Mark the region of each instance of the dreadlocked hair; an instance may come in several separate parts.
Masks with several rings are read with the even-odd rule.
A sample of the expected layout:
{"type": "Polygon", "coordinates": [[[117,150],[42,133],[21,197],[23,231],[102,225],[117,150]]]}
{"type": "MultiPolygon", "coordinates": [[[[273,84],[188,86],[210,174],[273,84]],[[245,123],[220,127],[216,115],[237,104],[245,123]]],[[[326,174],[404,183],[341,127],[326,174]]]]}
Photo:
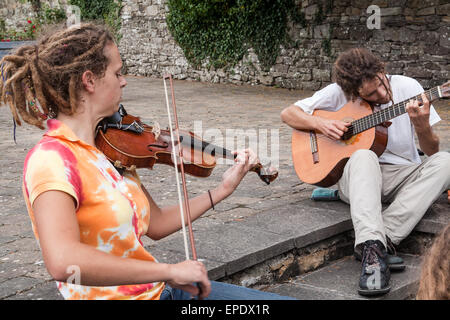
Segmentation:
{"type": "Polygon", "coordinates": [[[450,300],[450,224],[448,224],[435,239],[432,246],[429,249],[424,258],[418,292],[416,298],[419,300],[450,300]]]}
{"type": "Polygon", "coordinates": [[[338,58],[334,64],[333,75],[334,80],[342,89],[348,100],[355,100],[359,95],[358,91],[365,81],[377,78],[380,72],[384,73],[385,69],[384,63],[376,56],[366,49],[362,48],[352,48],[342,53],[338,58]]]}
{"type": "Polygon", "coordinates": [[[104,47],[110,42],[115,42],[112,34],[106,27],[91,23],[84,23],[66,28],[59,27],[56,31],[43,36],[35,45],[25,45],[18,48],[10,55],[4,56],[0,63],[0,103],[8,104],[16,124],[21,125],[21,119],[27,123],[44,129],[43,122],[47,117],[55,118],[59,112],[70,116],[76,111],[81,87],[81,76],[87,69],[100,78],[104,76],[109,61],[104,52],[104,47]]]}

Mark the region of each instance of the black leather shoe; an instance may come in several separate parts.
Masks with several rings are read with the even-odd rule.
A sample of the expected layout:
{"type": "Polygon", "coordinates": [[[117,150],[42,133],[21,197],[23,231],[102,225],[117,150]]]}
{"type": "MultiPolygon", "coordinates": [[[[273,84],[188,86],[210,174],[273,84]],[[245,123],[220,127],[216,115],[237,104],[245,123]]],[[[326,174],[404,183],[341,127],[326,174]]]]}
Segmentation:
{"type": "Polygon", "coordinates": [[[358,293],[365,296],[371,296],[385,294],[390,291],[389,281],[390,279],[390,273],[387,261],[387,253],[383,244],[378,240],[369,240],[363,243],[362,260],[362,269],[360,277],[358,293]]]}
{"type": "MultiPolygon", "coordinates": [[[[400,272],[405,270],[406,266],[403,259],[399,256],[397,254],[395,247],[389,237],[386,237],[387,245],[387,263],[389,267],[390,271],[400,272]]],[[[359,261],[362,261],[362,250],[358,245],[355,249],[354,254],[355,259],[359,261]]]]}
{"type": "Polygon", "coordinates": [[[402,258],[397,255],[396,249],[390,238],[386,235],[387,249],[388,257],[387,261],[389,266],[390,271],[403,271],[406,267],[404,263],[402,258]]]}

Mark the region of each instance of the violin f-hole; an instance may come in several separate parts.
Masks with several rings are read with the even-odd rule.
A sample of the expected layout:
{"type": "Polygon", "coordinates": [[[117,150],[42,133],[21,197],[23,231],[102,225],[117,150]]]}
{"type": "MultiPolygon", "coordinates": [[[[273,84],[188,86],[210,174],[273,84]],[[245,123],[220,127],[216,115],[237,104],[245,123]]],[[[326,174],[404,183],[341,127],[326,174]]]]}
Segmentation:
{"type": "Polygon", "coordinates": [[[164,149],[167,149],[169,146],[167,142],[163,142],[162,144],[151,144],[147,145],[147,149],[152,152],[153,152],[152,147],[164,149]]]}

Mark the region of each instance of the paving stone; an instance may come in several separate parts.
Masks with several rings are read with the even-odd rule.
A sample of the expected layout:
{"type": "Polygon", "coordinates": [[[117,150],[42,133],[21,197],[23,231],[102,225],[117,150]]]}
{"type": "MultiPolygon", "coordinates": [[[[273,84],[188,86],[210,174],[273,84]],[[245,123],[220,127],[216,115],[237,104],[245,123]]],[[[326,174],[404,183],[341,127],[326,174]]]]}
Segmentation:
{"type": "Polygon", "coordinates": [[[0,299],[8,298],[17,294],[24,291],[29,290],[36,286],[38,284],[43,283],[43,280],[33,278],[29,277],[20,276],[15,278],[0,282],[0,299]]]}
{"type": "Polygon", "coordinates": [[[36,287],[7,298],[6,300],[64,300],[62,296],[59,292],[56,287],[56,283],[52,280],[36,286],[36,287]]]}

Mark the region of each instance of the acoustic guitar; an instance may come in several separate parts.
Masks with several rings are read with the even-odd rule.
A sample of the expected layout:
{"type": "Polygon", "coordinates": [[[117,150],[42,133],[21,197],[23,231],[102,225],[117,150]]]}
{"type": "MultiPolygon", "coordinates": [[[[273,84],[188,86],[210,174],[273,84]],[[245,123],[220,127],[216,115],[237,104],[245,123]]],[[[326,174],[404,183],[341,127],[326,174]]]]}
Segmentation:
{"type": "MultiPolygon", "coordinates": [[[[361,99],[345,104],[340,110],[333,112],[322,110],[314,110],[313,115],[329,119],[345,121],[351,124],[340,140],[334,140],[317,131],[307,131],[294,129],[292,136],[292,154],[295,171],[300,180],[306,183],[323,187],[328,187],[335,184],[341,177],[346,163],[352,154],[359,149],[368,149],[376,153],[378,157],[384,152],[388,139],[387,121],[406,113],[406,105],[412,99],[422,101],[421,94],[375,112],[372,107],[365,101],[361,99]]],[[[424,92],[430,102],[442,98],[448,98],[450,94],[450,81],[442,85],[433,88],[424,92]]]]}

